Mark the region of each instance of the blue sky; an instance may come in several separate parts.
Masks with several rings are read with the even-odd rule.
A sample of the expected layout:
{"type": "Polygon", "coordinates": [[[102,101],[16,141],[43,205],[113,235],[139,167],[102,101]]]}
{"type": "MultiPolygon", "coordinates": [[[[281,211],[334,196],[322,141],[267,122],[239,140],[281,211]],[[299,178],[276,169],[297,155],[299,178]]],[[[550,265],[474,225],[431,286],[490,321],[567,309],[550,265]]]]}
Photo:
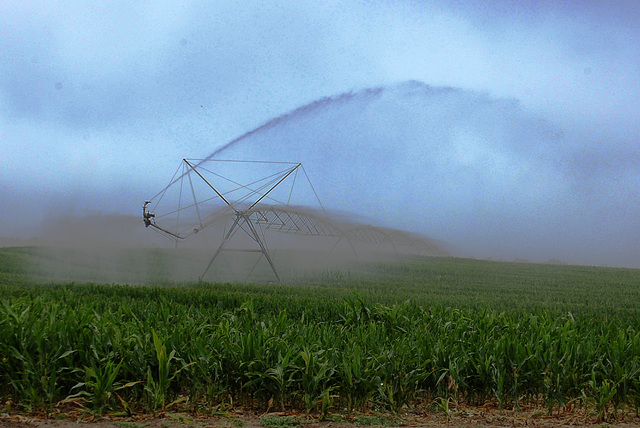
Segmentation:
{"type": "MultiPolygon", "coordinates": [[[[202,158],[251,129],[321,98],[372,88],[387,88],[384,100],[374,103],[370,115],[348,119],[324,111],[308,120],[315,137],[330,129],[333,140],[350,142],[368,126],[367,140],[349,150],[361,150],[368,162],[388,162],[383,150],[367,150],[369,142],[406,152],[433,153],[421,137],[426,132],[443,136],[446,158],[428,158],[441,172],[428,185],[452,190],[437,195],[450,212],[459,213],[448,223],[420,224],[413,216],[408,221],[393,198],[377,214],[367,207],[367,214],[387,225],[411,228],[464,247],[461,229],[475,223],[477,230],[503,229],[498,238],[467,230],[472,243],[463,252],[480,257],[544,259],[548,254],[579,263],[640,266],[638,213],[640,147],[640,7],[637,2],[562,1],[484,2],[419,1],[235,2],[17,2],[0,0],[0,219],[0,236],[38,236],[46,231],[47,220],[57,216],[99,213],[137,215],[142,201],[163,186],[181,158],[202,158]],[[405,81],[416,81],[431,88],[450,87],[460,96],[431,98],[438,106],[439,123],[424,119],[436,110],[420,106],[421,116],[396,118],[397,111],[409,111],[401,101],[405,81]],[[539,194],[535,198],[514,185],[509,170],[520,171],[518,180],[538,183],[539,194]],[[456,178],[446,172],[465,164],[474,178],[456,178]],[[476,192],[459,190],[473,182],[483,183],[476,192]],[[446,132],[462,120],[467,124],[454,134],[446,132]],[[382,122],[385,130],[371,131],[382,122]]],[[[420,172],[409,167],[396,184],[413,195],[421,190],[410,177],[420,172]]],[[[317,161],[315,183],[330,165],[317,161]]],[[[364,167],[355,179],[364,187],[369,179],[364,167]]],[[[285,127],[272,135],[287,140],[285,127]]],[[[359,203],[335,207],[358,210],[359,203]]],[[[357,201],[359,192],[344,199],[357,201]]],[[[336,157],[349,158],[337,148],[336,157]]]]}

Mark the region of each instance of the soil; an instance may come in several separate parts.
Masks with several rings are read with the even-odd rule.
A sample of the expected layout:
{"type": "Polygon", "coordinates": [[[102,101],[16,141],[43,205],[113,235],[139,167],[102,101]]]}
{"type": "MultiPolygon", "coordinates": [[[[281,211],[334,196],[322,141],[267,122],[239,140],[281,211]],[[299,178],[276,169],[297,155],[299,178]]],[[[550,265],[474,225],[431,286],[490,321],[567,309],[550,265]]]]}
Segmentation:
{"type": "Polygon", "coordinates": [[[501,410],[493,406],[451,408],[449,415],[439,412],[427,412],[413,411],[401,415],[381,414],[363,414],[347,416],[331,415],[324,421],[317,416],[309,416],[287,413],[256,414],[249,412],[233,411],[223,416],[195,415],[188,413],[166,413],[153,416],[142,416],[131,418],[117,417],[106,415],[98,420],[91,415],[75,412],[59,413],[46,417],[39,415],[16,415],[0,414],[0,428],[38,428],[42,427],[73,428],[201,428],[215,427],[236,428],[276,427],[281,428],[354,428],[367,426],[376,427],[438,427],[442,426],[461,427],[539,427],[543,428],[565,426],[596,427],[608,426],[623,427],[640,427],[640,418],[633,413],[617,413],[615,418],[608,417],[606,422],[599,421],[595,416],[577,410],[550,415],[545,410],[533,408],[523,409],[521,411],[501,410]]]}

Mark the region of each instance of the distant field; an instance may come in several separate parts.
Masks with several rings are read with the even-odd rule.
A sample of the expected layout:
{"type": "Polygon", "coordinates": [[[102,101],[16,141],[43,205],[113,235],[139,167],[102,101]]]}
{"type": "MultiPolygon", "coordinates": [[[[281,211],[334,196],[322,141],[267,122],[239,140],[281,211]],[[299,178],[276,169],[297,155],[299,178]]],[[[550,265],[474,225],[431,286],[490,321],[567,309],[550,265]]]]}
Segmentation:
{"type": "Polygon", "coordinates": [[[489,401],[507,409],[532,404],[550,411],[568,407],[591,410],[600,420],[617,411],[637,411],[640,403],[640,270],[492,262],[451,258],[417,258],[362,264],[351,270],[328,269],[291,276],[286,284],[252,284],[169,281],[172,266],[182,265],[160,250],[128,250],[105,269],[104,260],[87,253],[68,258],[35,248],[0,248],[0,405],[21,411],[50,410],[64,399],[98,415],[107,412],[140,413],[182,406],[206,412],[237,405],[276,410],[284,408],[323,413],[370,409],[396,412],[409,407],[444,408],[450,402],[478,405],[489,401]],[[113,283],[134,279],[137,286],[93,283],[97,270],[109,272],[113,283]]]}

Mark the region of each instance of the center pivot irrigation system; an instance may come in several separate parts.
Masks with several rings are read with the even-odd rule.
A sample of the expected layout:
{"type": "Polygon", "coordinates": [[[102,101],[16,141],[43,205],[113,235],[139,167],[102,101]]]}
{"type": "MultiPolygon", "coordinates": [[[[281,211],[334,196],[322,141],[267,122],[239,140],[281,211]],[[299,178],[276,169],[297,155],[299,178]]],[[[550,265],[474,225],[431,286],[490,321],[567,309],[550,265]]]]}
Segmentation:
{"type": "Polygon", "coordinates": [[[410,253],[434,255],[435,245],[423,239],[417,239],[398,231],[355,224],[338,226],[327,214],[301,163],[227,160],[183,160],[168,185],[152,198],[144,202],[142,213],[145,226],[178,243],[190,241],[202,236],[206,241],[206,230],[217,224],[223,232],[220,243],[201,276],[205,277],[222,251],[256,252],[260,254],[248,276],[252,273],[264,256],[277,280],[281,278],[273,258],[273,251],[268,246],[267,232],[331,238],[335,241],[328,252],[330,254],[342,240],[346,240],[349,250],[358,257],[353,241],[365,242],[378,248],[388,243],[397,254],[399,247],[411,248],[410,253]],[[252,248],[232,248],[230,243],[240,233],[254,243],[252,248]]]}

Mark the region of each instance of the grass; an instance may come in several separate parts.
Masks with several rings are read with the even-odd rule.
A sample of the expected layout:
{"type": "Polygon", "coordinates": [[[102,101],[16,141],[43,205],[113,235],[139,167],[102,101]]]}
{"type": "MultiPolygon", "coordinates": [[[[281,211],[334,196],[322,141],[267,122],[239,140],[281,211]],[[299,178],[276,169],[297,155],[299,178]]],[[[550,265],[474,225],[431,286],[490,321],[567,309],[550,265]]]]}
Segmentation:
{"type": "Polygon", "coordinates": [[[144,428],[150,425],[150,422],[143,422],[145,423],[140,422],[120,421],[114,421],[113,423],[120,428],[144,428]]]}
{"type": "Polygon", "coordinates": [[[292,416],[264,416],[260,418],[259,426],[269,428],[294,427],[299,425],[298,419],[292,416]]]}
{"type": "Polygon", "coordinates": [[[356,425],[365,426],[381,426],[385,427],[394,426],[399,426],[403,423],[398,419],[382,415],[362,415],[355,417],[354,422],[356,425]]]}
{"type": "MultiPolygon", "coordinates": [[[[284,284],[244,284],[197,282],[143,281],[140,286],[66,282],[53,275],[48,282],[38,249],[0,249],[0,403],[11,401],[15,411],[51,410],[59,401],[72,397],[83,400],[86,411],[98,415],[110,412],[164,412],[187,407],[202,412],[238,405],[261,409],[288,409],[325,415],[340,408],[349,411],[372,410],[396,413],[409,406],[455,401],[472,405],[494,400],[500,407],[517,409],[524,404],[543,406],[549,413],[575,402],[587,407],[602,421],[612,418],[623,409],[639,411],[640,399],[640,270],[496,262],[449,258],[408,258],[394,262],[368,264],[355,271],[323,271],[296,277],[284,284]]],[[[94,260],[87,256],[82,266],[69,266],[60,261],[56,269],[66,278],[75,268],[85,276],[94,260]]],[[[138,252],[131,260],[156,264],[157,252],[138,252]]],[[[123,277],[134,268],[126,264],[113,275],[123,277]]]]}

